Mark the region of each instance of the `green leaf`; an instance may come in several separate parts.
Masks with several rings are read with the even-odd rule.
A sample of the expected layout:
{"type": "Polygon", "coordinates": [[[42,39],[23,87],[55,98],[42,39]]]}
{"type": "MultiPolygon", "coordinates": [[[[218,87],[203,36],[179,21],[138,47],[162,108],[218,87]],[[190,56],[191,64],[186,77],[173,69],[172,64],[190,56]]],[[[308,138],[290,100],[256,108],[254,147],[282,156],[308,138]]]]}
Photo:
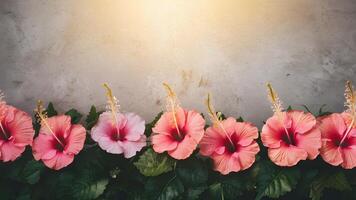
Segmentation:
{"type": "Polygon", "coordinates": [[[351,190],[351,187],[349,183],[346,178],[345,174],[341,171],[330,173],[329,171],[325,171],[322,173],[312,182],[309,197],[313,200],[318,200],[322,197],[324,189],[334,189],[340,191],[351,190]]]}
{"type": "Polygon", "coordinates": [[[67,173],[63,173],[58,177],[59,179],[56,186],[57,190],[56,191],[56,197],[59,199],[71,199],[90,200],[98,198],[102,194],[103,194],[107,185],[109,181],[107,178],[100,178],[95,175],[95,170],[83,169],[82,173],[77,174],[67,173]]]}
{"type": "Polygon", "coordinates": [[[189,187],[185,193],[186,195],[184,199],[189,200],[195,200],[199,199],[200,195],[208,188],[205,186],[200,186],[198,187],[190,188],[189,187]]]}
{"type": "Polygon", "coordinates": [[[244,122],[244,120],[241,116],[235,120],[238,122],[244,122]]]}
{"type": "Polygon", "coordinates": [[[325,106],[326,108],[326,104],[323,104],[320,108],[318,113],[318,117],[319,117],[332,114],[331,112],[325,111],[324,110],[325,106]]]}
{"type": "Polygon", "coordinates": [[[181,181],[175,176],[174,175],[171,179],[169,176],[160,176],[156,177],[151,177],[147,182],[145,185],[145,188],[148,199],[163,200],[170,200],[177,199],[184,191],[184,187],[181,181]]]}
{"type": "Polygon", "coordinates": [[[224,120],[226,119],[226,116],[221,112],[216,112],[216,116],[217,115],[219,119],[224,120]]]}
{"type": "Polygon", "coordinates": [[[97,123],[99,116],[101,113],[102,112],[97,112],[96,107],[93,105],[92,104],[89,114],[87,116],[86,121],[85,119],[86,123],[86,128],[89,130],[97,123]]]}
{"type": "Polygon", "coordinates": [[[82,117],[82,113],[81,115],[76,109],[71,109],[64,114],[67,115],[71,117],[71,123],[73,124],[75,124],[79,123],[82,117]]]}
{"type": "Polygon", "coordinates": [[[17,189],[17,194],[18,192],[16,199],[17,200],[29,200],[33,199],[31,197],[31,189],[28,187],[22,187],[21,189],[20,187],[18,191],[17,189]]]}
{"type": "Polygon", "coordinates": [[[174,165],[175,165],[175,161],[166,155],[164,154],[157,154],[157,153],[152,150],[154,149],[149,148],[144,152],[134,164],[136,167],[143,175],[148,176],[157,176],[164,173],[168,172],[172,170],[174,165]]]}
{"type": "Polygon", "coordinates": [[[211,185],[210,184],[209,189],[210,197],[212,197],[212,199],[224,199],[224,193],[223,188],[221,183],[215,183],[211,185]]]}
{"type": "Polygon", "coordinates": [[[73,196],[76,198],[74,199],[79,199],[86,200],[95,199],[101,195],[104,191],[108,183],[108,179],[104,179],[106,178],[91,182],[76,182],[78,183],[73,185],[73,189],[75,192],[73,196]]]}
{"type": "Polygon", "coordinates": [[[307,112],[312,113],[310,109],[309,109],[307,105],[302,105],[302,106],[307,112]]]}
{"type": "Polygon", "coordinates": [[[282,168],[274,166],[271,162],[262,162],[260,166],[260,170],[258,178],[257,187],[257,193],[256,200],[262,199],[262,197],[267,196],[271,198],[278,198],[291,191],[297,184],[299,180],[301,175],[299,169],[295,168],[282,168]]]}
{"type": "Polygon", "coordinates": [[[213,197],[213,199],[235,199],[240,196],[244,194],[243,193],[246,188],[246,182],[245,182],[240,179],[230,179],[220,181],[209,186],[209,192],[211,197],[213,197]]]}
{"type": "Polygon", "coordinates": [[[46,110],[45,111],[48,117],[56,116],[58,113],[55,109],[52,102],[49,102],[49,103],[46,110]]]}
{"type": "Polygon", "coordinates": [[[163,114],[163,112],[159,112],[161,113],[158,113],[156,117],[155,117],[153,121],[147,124],[146,125],[145,134],[148,138],[152,133],[152,129],[155,125],[159,119],[160,119],[163,114]]]}
{"type": "Polygon", "coordinates": [[[44,171],[45,167],[42,163],[34,160],[29,160],[31,161],[27,162],[22,172],[22,176],[26,181],[26,182],[30,184],[34,184],[38,182],[40,178],[42,172],[44,171]]]}
{"type": "Polygon", "coordinates": [[[292,111],[293,110],[292,106],[289,105],[287,109],[285,110],[288,111],[292,111]]]}
{"type": "Polygon", "coordinates": [[[197,187],[206,183],[208,179],[208,171],[204,164],[205,163],[200,162],[197,158],[192,157],[192,158],[178,162],[176,169],[177,176],[181,179],[184,184],[185,185],[191,187],[197,187]]]}

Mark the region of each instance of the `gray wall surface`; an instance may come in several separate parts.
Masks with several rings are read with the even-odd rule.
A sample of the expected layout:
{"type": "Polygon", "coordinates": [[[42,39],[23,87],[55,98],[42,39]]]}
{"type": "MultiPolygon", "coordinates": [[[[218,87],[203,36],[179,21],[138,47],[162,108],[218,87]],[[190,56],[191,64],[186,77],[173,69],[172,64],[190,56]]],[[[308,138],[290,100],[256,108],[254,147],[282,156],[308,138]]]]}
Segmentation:
{"type": "Polygon", "coordinates": [[[122,110],[137,112],[149,121],[158,112],[164,108],[165,92],[161,84],[165,80],[174,87],[183,106],[206,113],[204,102],[207,92],[212,92],[216,108],[228,115],[240,116],[259,125],[272,113],[266,97],[265,82],[271,81],[286,106],[290,104],[298,108],[304,103],[316,110],[325,103],[331,111],[343,111],[344,80],[352,80],[356,83],[356,0],[178,0],[63,0],[59,1],[39,0],[0,0],[0,87],[5,93],[7,102],[30,112],[34,109],[36,100],[53,101],[60,112],[74,107],[86,114],[93,103],[103,109],[105,102],[104,91],[100,84],[107,81],[113,88],[114,92],[120,101],[122,110]]]}

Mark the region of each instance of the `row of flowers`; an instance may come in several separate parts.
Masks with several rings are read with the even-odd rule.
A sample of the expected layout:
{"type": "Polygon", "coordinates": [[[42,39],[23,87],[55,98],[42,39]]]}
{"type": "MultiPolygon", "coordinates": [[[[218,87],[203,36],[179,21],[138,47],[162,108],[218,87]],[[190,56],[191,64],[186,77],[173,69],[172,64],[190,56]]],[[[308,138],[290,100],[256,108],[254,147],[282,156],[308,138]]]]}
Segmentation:
{"type": "MultiPolygon", "coordinates": [[[[187,159],[198,147],[201,155],[211,158],[214,164],[214,169],[223,175],[247,169],[252,166],[260,149],[257,140],[259,136],[258,128],[249,122],[238,121],[232,117],[225,118],[220,112],[216,112],[212,104],[210,95],[208,95],[206,103],[209,116],[212,123],[210,127],[205,127],[205,119],[198,111],[184,109],[178,102],[177,96],[169,85],[164,83],[164,87],[167,91],[167,111],[163,113],[152,129],[152,134],[148,139],[145,135],[145,121],[139,116],[133,113],[125,113],[121,112],[118,101],[107,84],[104,84],[107,98],[107,110],[100,115],[97,122],[90,131],[90,136],[102,149],[111,154],[122,154],[126,158],[134,157],[143,147],[152,145],[153,150],[158,153],[166,152],[173,158],[179,160],[187,159]]],[[[269,98],[272,104],[274,115],[267,120],[262,129],[260,135],[263,145],[268,148],[268,158],[278,166],[293,166],[302,160],[313,160],[320,154],[324,161],[334,166],[340,166],[346,169],[356,168],[356,94],[351,83],[347,81],[345,90],[346,110],[342,113],[335,113],[315,118],[311,113],[295,110],[285,110],[276,92],[271,85],[267,84],[269,98]]],[[[26,113],[6,103],[1,94],[0,101],[0,160],[4,162],[15,161],[25,150],[26,146],[30,145],[35,160],[41,160],[46,166],[55,170],[59,170],[71,164],[77,155],[83,148],[86,137],[86,130],[81,124],[71,124],[71,116],[63,115],[48,117],[40,100],[35,110],[37,122],[42,124],[36,139],[31,117],[26,113]]]]}

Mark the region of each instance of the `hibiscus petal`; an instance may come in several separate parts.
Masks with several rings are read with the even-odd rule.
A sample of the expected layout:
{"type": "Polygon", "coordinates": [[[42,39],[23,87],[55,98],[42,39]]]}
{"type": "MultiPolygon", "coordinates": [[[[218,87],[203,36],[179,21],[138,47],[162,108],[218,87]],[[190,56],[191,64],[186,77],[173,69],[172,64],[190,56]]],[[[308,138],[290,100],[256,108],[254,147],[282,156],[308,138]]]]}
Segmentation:
{"type": "Polygon", "coordinates": [[[322,138],[332,139],[342,137],[343,133],[345,132],[347,128],[343,119],[341,115],[336,113],[335,113],[325,117],[321,118],[319,128],[321,132],[322,136],[322,138]]]}
{"type": "Polygon", "coordinates": [[[259,147],[257,143],[258,142],[253,141],[253,143],[248,146],[240,147],[241,149],[237,152],[235,154],[237,153],[238,154],[239,162],[241,170],[243,170],[247,169],[252,166],[252,165],[255,161],[256,154],[260,151],[259,147]]]}
{"type": "Polygon", "coordinates": [[[53,149],[53,142],[54,138],[51,135],[39,134],[37,138],[34,140],[32,148],[34,158],[37,160],[40,160],[44,154],[45,154],[53,149]]]}
{"type": "Polygon", "coordinates": [[[229,135],[230,136],[235,133],[236,119],[232,117],[227,118],[226,120],[224,120],[221,122],[225,130],[229,135]]]}
{"type": "MultiPolygon", "coordinates": [[[[341,166],[346,169],[351,169],[355,167],[356,167],[356,148],[344,148],[343,147],[342,152],[343,164],[342,162],[341,166]]],[[[354,147],[356,145],[355,143],[354,147]]]]}
{"type": "Polygon", "coordinates": [[[152,127],[152,132],[155,133],[170,135],[170,133],[175,127],[173,123],[172,114],[171,112],[165,112],[157,122],[153,128],[152,127]]]}
{"type": "Polygon", "coordinates": [[[290,146],[284,145],[282,145],[278,148],[269,148],[268,151],[268,155],[272,162],[273,162],[277,165],[282,166],[293,166],[297,164],[300,160],[306,160],[308,155],[306,151],[304,150],[291,145],[290,146]]]}
{"type": "Polygon", "coordinates": [[[85,128],[81,125],[78,125],[76,124],[71,126],[70,133],[67,139],[66,140],[67,142],[65,152],[73,153],[74,154],[78,154],[82,149],[83,148],[86,136],[86,132],[85,128]]]}
{"type": "Polygon", "coordinates": [[[271,127],[267,122],[263,127],[261,133],[261,139],[263,143],[264,146],[272,148],[277,148],[281,146],[281,140],[280,135],[284,132],[281,132],[285,130],[278,129],[278,133],[276,130],[276,127],[272,128],[271,127]]]}
{"type": "Polygon", "coordinates": [[[217,129],[213,127],[208,127],[205,133],[205,134],[200,142],[199,147],[200,145],[200,154],[204,155],[205,156],[209,156],[213,153],[218,151],[219,152],[224,151],[224,144],[224,140],[225,136],[222,134],[220,129],[217,129]],[[217,149],[221,148],[220,149],[220,150],[217,149]]]}
{"type": "Polygon", "coordinates": [[[13,161],[17,158],[24,152],[25,148],[26,147],[20,147],[16,146],[11,142],[5,142],[0,146],[1,154],[1,160],[4,162],[13,161]]]}
{"type": "Polygon", "coordinates": [[[139,140],[144,133],[145,129],[145,121],[139,116],[133,113],[126,113],[125,116],[127,118],[127,122],[124,128],[125,134],[126,132],[125,139],[132,141],[136,141],[139,140]]]}
{"type": "Polygon", "coordinates": [[[335,146],[333,141],[324,141],[320,150],[320,154],[325,162],[326,162],[332,165],[336,166],[340,165],[343,161],[341,153],[339,147],[335,146]]]}
{"type": "Polygon", "coordinates": [[[186,135],[182,141],[178,143],[176,148],[170,151],[168,151],[168,154],[174,158],[179,160],[188,158],[193,152],[196,149],[197,145],[197,144],[194,138],[189,135],[186,135]]]}
{"type": "Polygon", "coordinates": [[[346,169],[351,169],[355,167],[356,167],[356,149],[355,147],[353,148],[346,148],[342,149],[343,164],[342,162],[341,166],[346,169]]]}
{"type": "Polygon", "coordinates": [[[124,157],[126,158],[130,158],[136,155],[136,152],[140,151],[145,145],[146,147],[146,136],[144,135],[142,135],[140,139],[137,141],[129,141],[127,140],[122,142],[122,147],[124,151],[124,157]]]}
{"type": "Polygon", "coordinates": [[[201,114],[195,111],[188,111],[187,117],[186,120],[186,124],[184,128],[186,135],[189,135],[196,141],[194,142],[198,144],[202,138],[204,134],[204,131],[205,121],[201,114]]]}
{"type": "Polygon", "coordinates": [[[239,157],[235,155],[236,156],[232,156],[232,154],[226,153],[225,154],[219,155],[217,154],[212,157],[212,158],[214,162],[214,170],[219,171],[221,174],[226,175],[230,173],[231,172],[237,172],[241,170],[240,164],[239,161],[239,157]]]}
{"type": "Polygon", "coordinates": [[[162,153],[165,151],[169,151],[173,150],[177,148],[178,142],[173,140],[171,136],[163,134],[156,134],[151,137],[151,141],[153,146],[154,151],[158,153],[162,153]]]}
{"type": "Polygon", "coordinates": [[[44,164],[48,167],[55,170],[59,170],[67,166],[72,163],[74,159],[74,155],[69,155],[62,153],[57,153],[57,155],[51,159],[43,160],[44,164]]]}
{"type": "Polygon", "coordinates": [[[112,131],[115,127],[113,127],[112,115],[108,112],[103,112],[99,117],[97,124],[92,128],[91,133],[91,137],[94,141],[98,142],[102,137],[110,137],[110,135],[112,131]]]}
{"type": "Polygon", "coordinates": [[[118,141],[113,141],[111,138],[107,137],[102,137],[98,142],[99,146],[104,150],[109,153],[115,154],[119,154],[123,153],[123,149],[120,143],[122,142],[118,141]]]}
{"type": "Polygon", "coordinates": [[[350,137],[355,137],[356,139],[356,128],[353,128],[350,132],[350,134],[349,132],[350,137]]]}
{"type": "Polygon", "coordinates": [[[12,136],[14,137],[14,143],[18,146],[24,146],[32,144],[34,133],[33,127],[32,124],[32,120],[30,116],[26,113],[13,107],[9,106],[11,108],[7,109],[14,114],[9,118],[6,117],[5,120],[10,131],[12,136]],[[7,120],[10,119],[11,117],[11,120],[7,120]]]}
{"type": "Polygon", "coordinates": [[[299,133],[302,134],[307,132],[313,128],[316,124],[316,120],[314,116],[310,113],[304,113],[303,111],[299,111],[293,110],[294,111],[289,111],[288,114],[292,120],[292,131],[293,129],[295,133],[299,133]]]}
{"type": "Polygon", "coordinates": [[[176,116],[178,127],[181,129],[183,129],[187,122],[188,122],[189,112],[187,113],[183,108],[179,107],[176,110],[176,116]]]}
{"type": "Polygon", "coordinates": [[[226,150],[225,146],[219,146],[221,147],[216,148],[214,152],[221,155],[221,154],[225,153],[225,149],[226,150]]]}
{"type": "Polygon", "coordinates": [[[44,159],[52,159],[55,155],[56,157],[57,151],[58,150],[53,149],[52,149],[48,151],[43,154],[41,158],[44,159]]]}
{"type": "MultiPolygon", "coordinates": [[[[68,130],[70,129],[71,125],[71,120],[70,116],[64,115],[58,115],[60,116],[55,116],[51,117],[46,120],[52,131],[56,134],[62,134],[63,138],[66,138],[69,133],[68,130]]],[[[41,126],[40,134],[41,133],[51,135],[51,131],[49,130],[48,130],[47,126],[41,126]]]]}
{"type": "Polygon", "coordinates": [[[304,149],[308,154],[308,159],[314,160],[318,155],[319,153],[319,149],[321,148],[322,141],[321,143],[321,133],[319,129],[317,128],[315,128],[304,134],[296,134],[297,147],[304,149]]]}
{"type": "Polygon", "coordinates": [[[251,144],[254,140],[258,138],[258,128],[249,123],[245,122],[237,122],[235,126],[235,133],[238,138],[238,144],[242,146],[247,146],[251,144]]]}

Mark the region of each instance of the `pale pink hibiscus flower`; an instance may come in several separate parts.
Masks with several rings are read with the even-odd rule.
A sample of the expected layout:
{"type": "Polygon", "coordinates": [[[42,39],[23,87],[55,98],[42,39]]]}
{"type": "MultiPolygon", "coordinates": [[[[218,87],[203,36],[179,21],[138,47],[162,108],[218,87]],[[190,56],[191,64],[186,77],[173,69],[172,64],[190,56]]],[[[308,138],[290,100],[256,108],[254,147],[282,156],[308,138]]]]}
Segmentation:
{"type": "Polygon", "coordinates": [[[47,118],[43,112],[41,103],[40,102],[37,111],[37,115],[41,121],[41,128],[38,137],[34,140],[33,145],[33,155],[36,160],[42,160],[45,165],[50,168],[55,170],[59,170],[67,166],[73,162],[74,158],[83,148],[86,136],[86,132],[85,128],[81,125],[77,124],[71,124],[71,117],[64,115],[55,116],[47,118]]]}
{"type": "Polygon", "coordinates": [[[24,151],[27,145],[31,145],[33,140],[34,132],[32,124],[32,120],[30,116],[26,113],[18,109],[8,105],[4,102],[0,100],[0,160],[4,162],[13,161],[21,155],[24,151]]]}
{"type": "Polygon", "coordinates": [[[200,143],[200,154],[210,157],[214,163],[214,170],[215,170],[225,175],[231,172],[236,172],[247,169],[255,162],[255,158],[260,149],[255,139],[258,139],[258,129],[250,123],[246,122],[236,122],[236,119],[230,117],[225,120],[221,120],[219,116],[217,116],[215,111],[210,103],[210,94],[207,102],[209,114],[213,122],[213,126],[209,127],[200,143]]]}
{"type": "Polygon", "coordinates": [[[176,159],[185,159],[189,157],[197,147],[198,144],[202,138],[204,133],[204,129],[205,121],[202,116],[198,112],[191,110],[185,110],[178,105],[175,93],[173,91],[168,84],[163,84],[167,90],[168,94],[168,106],[167,104],[168,111],[164,113],[158,121],[155,126],[152,130],[153,134],[151,138],[152,145],[155,152],[160,153],[167,152],[172,157],[176,159]]]}
{"type": "Polygon", "coordinates": [[[356,93],[353,89],[351,82],[347,81],[346,88],[345,96],[347,101],[345,105],[348,107],[347,111],[341,114],[334,113],[328,116],[323,117],[319,118],[319,127],[321,131],[322,135],[322,147],[320,153],[323,159],[328,163],[332,165],[337,166],[342,165],[340,166],[346,169],[351,169],[356,167],[356,126],[355,122],[356,118],[356,93]]]}
{"type": "Polygon", "coordinates": [[[144,135],[145,127],[145,121],[139,116],[133,113],[120,113],[118,107],[119,107],[116,99],[113,95],[111,90],[107,84],[104,84],[104,86],[107,90],[108,104],[108,110],[100,115],[97,124],[93,127],[91,131],[91,135],[92,139],[98,143],[101,148],[109,153],[116,154],[124,154],[124,158],[131,158],[145,146],[146,146],[146,136],[144,135]]]}
{"type": "Polygon", "coordinates": [[[266,124],[262,127],[261,138],[264,146],[268,147],[268,156],[274,163],[280,166],[295,166],[299,161],[308,159],[312,160],[318,156],[321,145],[321,134],[316,125],[316,119],[312,114],[294,110],[284,112],[280,101],[276,93],[269,83],[268,86],[270,99],[273,105],[274,115],[266,121],[266,124]]]}

